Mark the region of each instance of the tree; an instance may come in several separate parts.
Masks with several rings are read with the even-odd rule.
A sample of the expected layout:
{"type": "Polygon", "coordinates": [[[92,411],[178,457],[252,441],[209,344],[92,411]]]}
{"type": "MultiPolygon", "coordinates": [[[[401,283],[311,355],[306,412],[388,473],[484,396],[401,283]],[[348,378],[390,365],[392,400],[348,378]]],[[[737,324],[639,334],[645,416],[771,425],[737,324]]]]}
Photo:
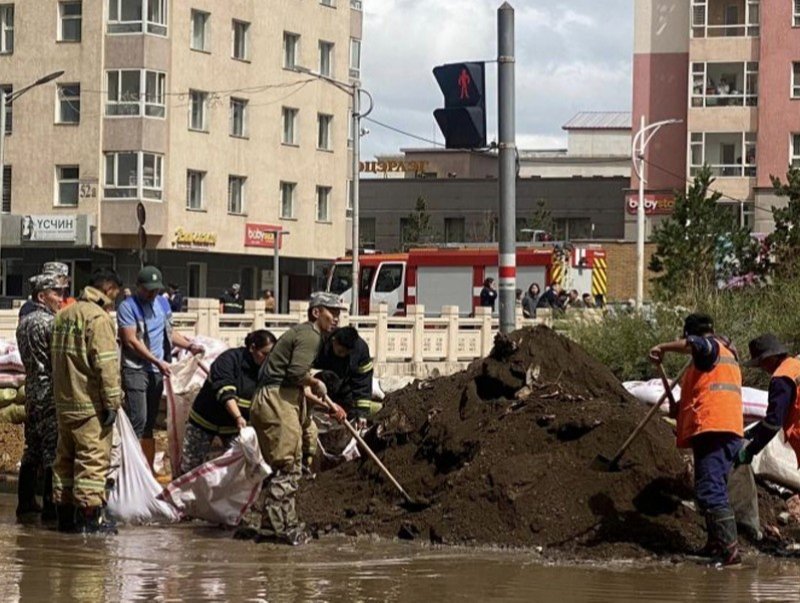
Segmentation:
{"type": "Polygon", "coordinates": [[[417,198],[414,211],[410,213],[402,224],[402,246],[406,249],[415,245],[435,243],[438,238],[438,234],[435,228],[431,224],[431,217],[427,210],[427,205],[423,196],[417,198]]]}
{"type": "Polygon", "coordinates": [[[523,229],[533,231],[542,231],[551,236],[554,224],[551,211],[547,208],[547,203],[545,199],[538,199],[536,202],[536,207],[529,218],[523,218],[518,225],[516,236],[517,242],[530,242],[533,238],[535,232],[522,232],[523,229]]]}
{"type": "Polygon", "coordinates": [[[686,193],[676,192],[675,210],[672,215],[655,229],[652,239],[658,247],[650,262],[650,270],[659,275],[655,278],[657,294],[672,301],[683,298],[689,303],[716,290],[720,285],[728,283],[731,278],[752,272],[756,266],[757,246],[748,229],[739,225],[736,215],[719,202],[721,193],[709,191],[714,180],[708,168],[704,167],[696,176],[686,193]]]}
{"type": "Polygon", "coordinates": [[[800,261],[798,257],[800,250],[800,169],[793,167],[786,174],[786,184],[782,183],[778,177],[770,176],[776,196],[789,198],[786,206],[782,208],[772,207],[773,218],[775,225],[774,231],[767,237],[766,244],[769,251],[768,255],[774,263],[771,267],[776,274],[784,276],[793,276],[797,274],[796,269],[800,261]]]}

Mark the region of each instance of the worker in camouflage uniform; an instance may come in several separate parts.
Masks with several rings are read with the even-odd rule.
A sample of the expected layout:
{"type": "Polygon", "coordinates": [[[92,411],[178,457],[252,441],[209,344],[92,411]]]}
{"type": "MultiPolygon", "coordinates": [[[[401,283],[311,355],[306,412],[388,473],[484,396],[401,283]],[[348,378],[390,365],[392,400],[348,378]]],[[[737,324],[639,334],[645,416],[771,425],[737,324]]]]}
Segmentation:
{"type": "MultiPolygon", "coordinates": [[[[69,296],[70,283],[69,268],[67,264],[60,262],[44,262],[42,270],[42,274],[55,277],[62,293],[62,298],[59,310],[75,302],[75,299],[69,296]]],[[[36,309],[36,303],[35,296],[31,296],[20,308],[18,315],[20,320],[28,314],[36,309]]],[[[38,277],[33,277],[29,280],[32,287],[34,284],[33,280],[38,277]]]]}
{"type": "MultiPolygon", "coordinates": [[[[316,438],[316,430],[312,428],[305,397],[301,391],[307,387],[323,400],[328,392],[325,384],[311,374],[311,366],[321,348],[323,335],[328,335],[336,328],[342,305],[336,295],[329,293],[315,293],[311,299],[308,312],[308,322],[292,327],[275,344],[266,362],[263,376],[253,398],[250,415],[251,422],[256,431],[263,456],[274,472],[264,483],[261,526],[256,537],[256,542],[269,541],[298,545],[306,543],[310,538],[298,518],[295,509],[295,497],[302,474],[302,457],[304,450],[304,439],[316,438]]],[[[331,414],[339,421],[345,420],[346,412],[335,404],[331,414]]],[[[305,450],[306,454],[313,454],[313,450],[305,450]]]]}
{"type": "Polygon", "coordinates": [[[52,469],[55,458],[57,438],[57,426],[55,406],[53,401],[52,370],[50,355],[54,318],[62,303],[63,285],[55,275],[46,273],[31,278],[33,308],[19,323],[16,334],[20,355],[26,372],[25,401],[25,448],[19,474],[17,516],[40,511],[34,496],[39,469],[44,469],[44,491],[42,513],[42,520],[55,520],[55,510],[52,499],[52,469]]]}
{"type": "Polygon", "coordinates": [[[55,319],[52,344],[53,384],[58,424],[58,441],[53,482],[59,531],[100,532],[116,533],[115,528],[105,519],[103,511],[106,501],[106,477],[109,467],[113,427],[121,401],[121,382],[115,323],[109,314],[122,283],[113,270],[98,270],[91,277],[90,284],[82,292],[77,302],[59,312],[55,319]]]}

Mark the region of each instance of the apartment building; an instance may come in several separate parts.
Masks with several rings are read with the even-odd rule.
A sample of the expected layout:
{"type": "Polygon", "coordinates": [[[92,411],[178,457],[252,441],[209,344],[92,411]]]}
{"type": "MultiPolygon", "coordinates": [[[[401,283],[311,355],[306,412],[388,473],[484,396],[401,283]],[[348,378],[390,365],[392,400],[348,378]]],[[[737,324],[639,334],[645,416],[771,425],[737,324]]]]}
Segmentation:
{"type": "MultiPolygon", "coordinates": [[[[723,193],[721,202],[729,204],[744,223],[761,233],[772,230],[771,207],[782,203],[772,193],[770,175],[783,176],[790,165],[800,165],[800,3],[796,0],[637,0],[635,7],[635,38],[633,111],[635,132],[642,114],[649,124],[664,119],[683,119],[683,125],[665,127],[656,134],[647,152],[647,194],[657,200],[675,188],[684,188],[684,179],[691,177],[706,163],[717,179],[713,187],[723,193]]],[[[639,186],[634,175],[632,187],[639,186]]]]}
{"type": "Polygon", "coordinates": [[[304,297],[314,286],[320,262],[344,253],[351,167],[350,94],[297,67],[348,83],[360,77],[362,16],[360,0],[32,0],[0,1],[0,85],[12,93],[49,72],[65,71],[55,82],[31,89],[7,107],[2,215],[2,273],[0,295],[6,299],[26,295],[24,281],[49,259],[70,263],[78,287],[93,267],[113,263],[130,283],[138,269],[139,225],[136,206],[143,204],[148,260],[163,269],[166,280],[180,284],[187,296],[215,296],[237,281],[248,298],[271,286],[275,231],[284,231],[280,246],[283,299],[304,297]]]}

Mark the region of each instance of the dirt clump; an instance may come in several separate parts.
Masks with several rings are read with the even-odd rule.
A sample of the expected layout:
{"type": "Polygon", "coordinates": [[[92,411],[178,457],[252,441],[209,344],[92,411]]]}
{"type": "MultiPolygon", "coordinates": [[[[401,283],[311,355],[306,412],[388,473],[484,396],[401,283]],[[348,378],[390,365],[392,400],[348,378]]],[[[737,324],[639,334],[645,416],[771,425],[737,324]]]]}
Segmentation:
{"type": "Polygon", "coordinates": [[[18,464],[22,456],[24,448],[24,429],[22,425],[6,424],[0,424],[0,473],[16,472],[18,464]]]}
{"type": "Polygon", "coordinates": [[[409,494],[431,501],[429,508],[413,514],[398,506],[401,498],[370,460],[365,458],[321,474],[301,488],[298,503],[301,517],[320,532],[337,531],[352,534],[371,534],[454,544],[487,544],[536,547],[577,556],[600,557],[613,553],[629,556],[681,553],[702,545],[705,536],[701,518],[683,503],[691,498],[691,486],[671,429],[663,420],[653,420],[627,452],[620,472],[603,472],[591,467],[596,454],[611,456],[647,411],[628,394],[610,371],[575,343],[544,327],[517,331],[498,344],[489,357],[475,362],[464,372],[427,382],[418,382],[388,397],[368,440],[409,494]]]}

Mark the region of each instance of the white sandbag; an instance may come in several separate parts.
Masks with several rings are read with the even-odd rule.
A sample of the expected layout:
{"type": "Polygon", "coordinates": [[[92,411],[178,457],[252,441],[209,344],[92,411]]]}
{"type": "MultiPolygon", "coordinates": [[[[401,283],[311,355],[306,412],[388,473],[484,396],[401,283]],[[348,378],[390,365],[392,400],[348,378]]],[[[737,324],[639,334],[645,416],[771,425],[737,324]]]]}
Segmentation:
{"type": "Polygon", "coordinates": [[[381,401],[385,399],[385,394],[381,388],[378,378],[373,377],[372,382],[372,399],[377,401],[381,401]]]}
{"type": "Polygon", "coordinates": [[[171,374],[169,378],[164,380],[164,389],[166,400],[168,445],[167,450],[174,475],[180,467],[182,444],[187,420],[193,403],[202,386],[202,380],[198,383],[195,376],[199,368],[200,358],[190,355],[171,365],[171,374]]]}
{"type": "Polygon", "coordinates": [[[380,386],[382,391],[388,394],[400,390],[414,382],[415,378],[408,376],[388,376],[380,378],[380,386]]]}
{"type": "Polygon", "coordinates": [[[760,454],[753,459],[752,466],[757,476],[762,477],[800,493],[800,472],[795,452],[786,441],[781,429],[760,454]]]}
{"type": "Polygon", "coordinates": [[[174,522],[179,520],[179,514],[171,505],[157,498],[163,488],[153,476],[128,418],[124,411],[119,409],[115,425],[115,444],[112,460],[113,477],[115,482],[108,499],[108,513],[118,521],[131,524],[138,524],[158,522],[174,522]]]}
{"type": "MultiPolygon", "coordinates": [[[[660,379],[654,379],[647,381],[628,381],[622,383],[626,390],[639,400],[651,405],[655,404],[664,393],[664,388],[660,379]]],[[[742,390],[743,406],[743,416],[754,418],[765,418],[768,404],[768,391],[743,386],[742,390]]],[[[680,397],[681,388],[677,384],[673,390],[673,395],[677,401],[680,397]]],[[[668,405],[665,401],[661,408],[663,412],[668,412],[668,405]]]]}
{"type": "Polygon", "coordinates": [[[234,526],[239,524],[243,516],[256,500],[260,492],[263,480],[271,474],[272,470],[262,457],[255,431],[251,426],[242,430],[229,449],[223,455],[200,466],[174,480],[164,488],[160,498],[171,503],[182,515],[205,520],[213,523],[234,526]]]}

